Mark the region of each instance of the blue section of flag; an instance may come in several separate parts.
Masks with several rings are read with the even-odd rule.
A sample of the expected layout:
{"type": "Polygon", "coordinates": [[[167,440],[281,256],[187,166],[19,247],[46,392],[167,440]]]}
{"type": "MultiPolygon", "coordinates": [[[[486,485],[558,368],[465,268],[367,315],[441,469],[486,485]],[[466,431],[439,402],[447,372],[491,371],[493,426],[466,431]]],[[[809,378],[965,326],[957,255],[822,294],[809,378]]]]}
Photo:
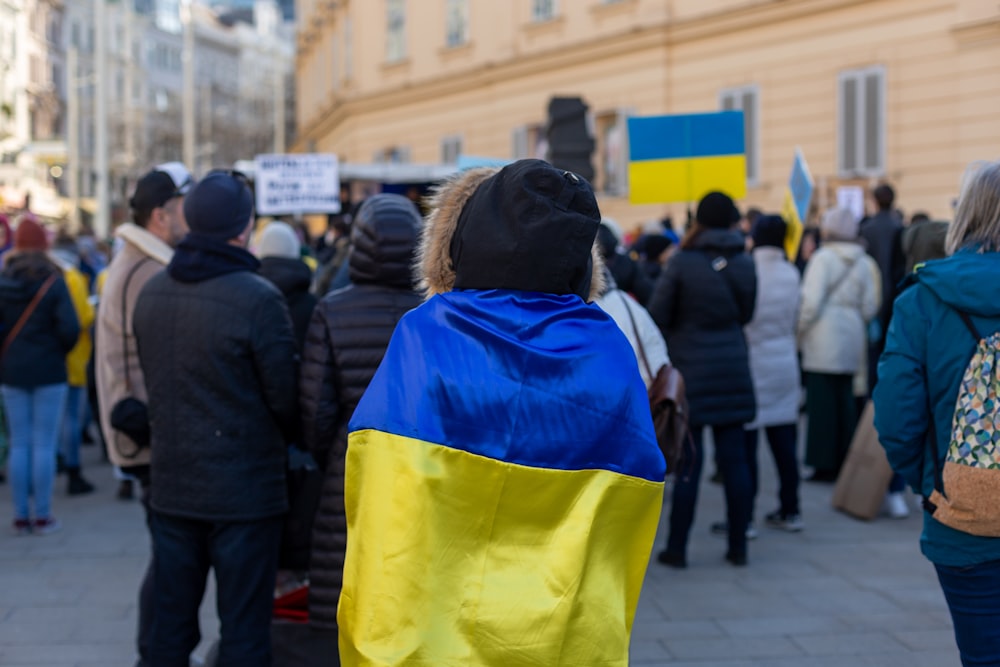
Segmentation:
{"type": "Polygon", "coordinates": [[[804,224],[807,220],[808,210],[814,187],[812,179],[801,151],[796,150],[795,156],[789,181],[789,187],[799,218],[804,224]]]}
{"type": "Polygon", "coordinates": [[[664,480],[665,465],[655,439],[645,387],[639,375],[636,358],[624,334],[604,311],[574,295],[556,295],[504,290],[458,290],[435,296],[403,317],[397,326],[383,361],[349,423],[350,432],[372,429],[451,447],[494,459],[527,466],[566,470],[603,469],[657,482],[664,480]]]}
{"type": "Polygon", "coordinates": [[[744,123],[742,111],[724,111],[724,112],[628,118],[629,142],[629,160],[633,161],[692,158],[744,154],[744,123]]]}

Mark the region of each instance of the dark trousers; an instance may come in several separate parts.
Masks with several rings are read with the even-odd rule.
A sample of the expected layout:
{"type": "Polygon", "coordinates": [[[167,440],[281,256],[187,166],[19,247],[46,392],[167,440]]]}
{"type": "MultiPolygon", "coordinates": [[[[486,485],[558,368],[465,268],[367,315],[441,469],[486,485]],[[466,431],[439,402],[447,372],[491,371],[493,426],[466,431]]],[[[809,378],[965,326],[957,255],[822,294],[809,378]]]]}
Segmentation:
{"type": "Polygon", "coordinates": [[[806,440],[806,464],[821,472],[836,476],[845,460],[857,422],[855,400],[853,394],[853,374],[832,374],[808,372],[806,376],[806,409],[808,417],[806,440]]]}
{"type": "Polygon", "coordinates": [[[964,667],[1000,666],[1000,560],[965,567],[954,567],[935,565],[939,581],[952,617],[956,640],[964,667]]]}
{"type": "MultiPolygon", "coordinates": [[[[776,465],[779,479],[779,510],[783,517],[800,514],[798,493],[799,473],[796,453],[797,439],[797,427],[795,423],[765,427],[765,434],[776,465]]],[[[753,520],[755,502],[759,486],[759,475],[757,453],[759,430],[745,430],[744,435],[751,482],[752,498],[750,520],[753,520]]]]}
{"type": "MultiPolygon", "coordinates": [[[[729,553],[735,555],[745,555],[747,550],[745,534],[749,523],[752,502],[750,472],[742,425],[729,424],[712,426],[717,466],[722,475],[727,509],[727,519],[729,534],[729,553]]],[[[689,461],[682,461],[673,488],[667,551],[685,557],[688,538],[693,522],[703,461],[703,426],[692,426],[691,433],[694,443],[694,450],[689,461]]]]}
{"type": "MultiPolygon", "coordinates": [[[[153,605],[155,600],[154,579],[155,549],[151,549],[149,562],[140,586],[138,604],[138,623],[137,644],[140,657],[136,667],[149,667],[151,663],[151,640],[153,620],[153,605]]],[[[141,502],[145,515],[147,528],[152,542],[151,511],[149,503],[150,497],[150,477],[148,465],[123,467],[122,471],[134,477],[139,481],[141,488],[141,502]]]]}
{"type": "Polygon", "coordinates": [[[243,522],[216,522],[186,519],[152,511],[151,518],[155,557],[155,598],[151,648],[151,666],[156,667],[188,667],[190,655],[201,639],[198,616],[210,567],[214,569],[217,588],[217,608],[220,620],[220,635],[218,667],[271,667],[271,616],[283,517],[243,522]]]}

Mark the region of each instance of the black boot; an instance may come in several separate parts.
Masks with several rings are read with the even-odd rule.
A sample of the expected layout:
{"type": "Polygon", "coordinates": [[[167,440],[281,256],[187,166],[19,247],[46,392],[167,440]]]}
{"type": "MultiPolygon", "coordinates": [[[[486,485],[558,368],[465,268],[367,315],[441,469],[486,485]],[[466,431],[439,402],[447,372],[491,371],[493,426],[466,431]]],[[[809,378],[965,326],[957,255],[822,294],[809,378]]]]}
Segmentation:
{"type": "Polygon", "coordinates": [[[90,493],[94,491],[94,486],[82,477],[79,467],[65,469],[68,476],[68,486],[67,491],[68,495],[81,495],[90,493]]]}

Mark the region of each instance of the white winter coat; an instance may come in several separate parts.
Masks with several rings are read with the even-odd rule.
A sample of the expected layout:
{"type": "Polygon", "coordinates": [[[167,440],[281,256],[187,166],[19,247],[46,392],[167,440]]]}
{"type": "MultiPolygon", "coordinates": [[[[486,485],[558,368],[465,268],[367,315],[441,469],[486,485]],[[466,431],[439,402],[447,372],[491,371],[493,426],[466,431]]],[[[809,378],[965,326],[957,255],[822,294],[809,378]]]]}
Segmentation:
{"type": "Polygon", "coordinates": [[[658,370],[669,361],[666,344],[658,328],[646,309],[625,292],[617,288],[612,288],[594,302],[612,317],[626,336],[634,351],[641,376],[648,389],[652,383],[658,370]],[[649,374],[640,354],[640,339],[653,376],[649,374]],[[629,316],[630,312],[635,323],[634,328],[629,316]]]}
{"type": "Polygon", "coordinates": [[[788,262],[782,249],[773,247],[758,247],[752,251],[757,277],[756,301],[753,318],[744,328],[749,354],[750,369],[755,391],[757,410],[755,421],[745,426],[748,429],[796,423],[798,418],[801,390],[796,338],[796,327],[800,296],[800,282],[798,270],[788,262]]]}
{"type": "Polygon", "coordinates": [[[878,271],[874,261],[859,244],[832,241],[824,244],[810,259],[803,277],[798,329],[803,371],[836,374],[855,374],[858,370],[867,345],[867,323],[877,314],[881,304],[880,285],[875,277],[878,271]]]}

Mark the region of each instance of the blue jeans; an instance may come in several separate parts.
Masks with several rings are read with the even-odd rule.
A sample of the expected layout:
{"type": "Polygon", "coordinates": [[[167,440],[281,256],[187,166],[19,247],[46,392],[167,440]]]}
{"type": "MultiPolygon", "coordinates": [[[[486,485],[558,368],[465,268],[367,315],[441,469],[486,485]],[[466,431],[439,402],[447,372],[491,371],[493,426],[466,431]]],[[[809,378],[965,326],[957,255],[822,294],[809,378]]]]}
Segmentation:
{"type": "Polygon", "coordinates": [[[66,468],[79,468],[80,464],[79,456],[82,437],[82,420],[85,404],[85,388],[81,387],[69,386],[66,395],[66,405],[61,434],[61,450],[66,468]]]}
{"type": "MultiPolygon", "coordinates": [[[[750,472],[742,424],[730,424],[712,426],[717,466],[722,476],[727,508],[727,521],[729,533],[729,553],[733,555],[745,555],[747,550],[746,531],[749,523],[752,500],[750,472]]],[[[685,557],[688,538],[693,522],[703,461],[703,426],[692,425],[691,432],[694,442],[694,451],[689,460],[682,461],[674,483],[667,546],[666,552],[685,557]]]]}
{"type": "Polygon", "coordinates": [[[934,565],[952,617],[956,640],[964,667],[1000,666],[1000,560],[964,567],[934,565]]]}
{"type": "MultiPolygon", "coordinates": [[[[800,514],[798,493],[799,481],[799,473],[796,453],[797,439],[797,427],[795,423],[765,427],[765,432],[777,469],[779,480],[779,510],[782,517],[800,514]]],[[[758,489],[759,474],[758,469],[757,450],[759,430],[748,430],[744,432],[751,479],[752,499],[750,519],[753,519],[755,501],[758,489]]]]}
{"type": "Polygon", "coordinates": [[[188,667],[191,653],[201,640],[198,615],[210,567],[214,569],[217,587],[217,609],[221,622],[218,667],[271,667],[270,627],[279,550],[284,520],[280,517],[244,522],[216,522],[188,519],[167,515],[154,510],[149,513],[154,546],[154,582],[155,594],[150,652],[152,667],[188,667]]]}
{"type": "Polygon", "coordinates": [[[0,386],[10,434],[10,450],[8,467],[16,519],[27,519],[31,517],[29,499],[34,496],[36,518],[51,518],[51,500],[56,464],[55,452],[65,403],[67,384],[54,384],[31,388],[24,388],[7,385],[0,386]]]}

